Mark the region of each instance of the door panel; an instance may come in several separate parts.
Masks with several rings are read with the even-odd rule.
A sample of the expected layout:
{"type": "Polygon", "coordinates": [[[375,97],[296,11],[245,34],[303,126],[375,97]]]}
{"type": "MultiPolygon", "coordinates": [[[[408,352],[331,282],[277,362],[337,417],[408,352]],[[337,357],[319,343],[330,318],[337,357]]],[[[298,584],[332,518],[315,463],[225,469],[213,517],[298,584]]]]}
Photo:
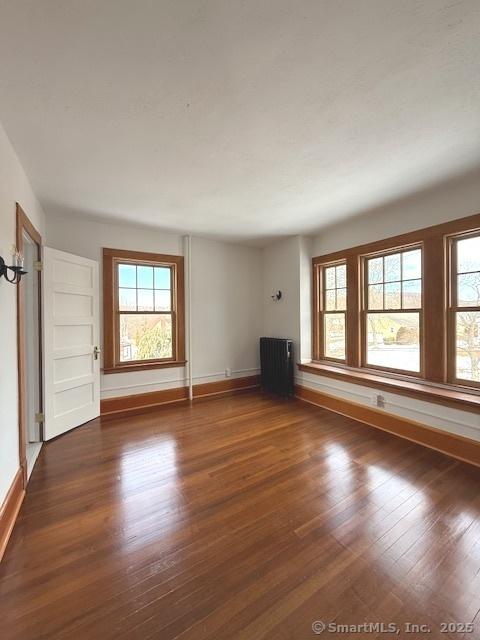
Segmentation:
{"type": "Polygon", "coordinates": [[[44,251],[44,287],[45,293],[44,316],[45,368],[45,440],[51,439],[98,416],[100,412],[100,391],[99,387],[100,363],[94,356],[94,349],[99,343],[99,303],[98,262],[46,247],[44,251]]]}

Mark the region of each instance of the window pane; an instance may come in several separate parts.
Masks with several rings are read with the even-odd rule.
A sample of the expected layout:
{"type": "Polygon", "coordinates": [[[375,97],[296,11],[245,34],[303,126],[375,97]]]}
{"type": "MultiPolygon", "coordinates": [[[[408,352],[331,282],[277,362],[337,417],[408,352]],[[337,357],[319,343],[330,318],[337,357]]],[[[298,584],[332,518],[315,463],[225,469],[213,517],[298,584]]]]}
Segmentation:
{"type": "Polygon", "coordinates": [[[385,309],[401,309],[401,282],[391,282],[385,284],[385,309]]]}
{"type": "Polygon", "coordinates": [[[421,280],[411,280],[403,282],[403,308],[421,308],[421,280]]]}
{"type": "Polygon", "coordinates": [[[457,378],[465,380],[480,382],[480,312],[458,312],[456,315],[456,374],[457,378]]]}
{"type": "Polygon", "coordinates": [[[346,286],[346,265],[340,265],[336,267],[336,287],[339,288],[345,288],[346,286]]]}
{"type": "Polygon", "coordinates": [[[378,313],[374,314],[367,314],[367,363],[371,365],[414,372],[420,372],[420,337],[419,313],[378,313]]]}
{"type": "Polygon", "coordinates": [[[119,310],[124,311],[136,311],[136,289],[127,289],[119,288],[119,310]]]}
{"type": "Polygon", "coordinates": [[[337,289],[336,309],[339,310],[345,310],[346,308],[346,288],[337,289]]]}
{"type": "Polygon", "coordinates": [[[368,290],[368,308],[372,310],[383,309],[383,285],[369,285],[368,290]]]}
{"type": "Polygon", "coordinates": [[[136,265],[118,264],[118,278],[120,287],[135,288],[136,286],[136,265]]]}
{"type": "Polygon", "coordinates": [[[345,315],[343,314],[327,314],[324,316],[325,322],[325,331],[324,335],[325,345],[325,356],[329,358],[345,359],[345,315]]]}
{"type": "Polygon", "coordinates": [[[137,287],[146,289],[151,288],[153,289],[153,267],[145,266],[137,266],[137,287]]]}
{"type": "Polygon", "coordinates": [[[325,293],[325,306],[326,310],[335,310],[336,306],[336,293],[335,289],[331,289],[333,290],[326,290],[325,293]]]}
{"type": "Polygon", "coordinates": [[[171,311],[171,292],[163,290],[162,291],[156,290],[155,293],[155,311],[171,311]]]}
{"type": "Polygon", "coordinates": [[[156,289],[171,289],[171,280],[170,282],[171,274],[171,269],[167,267],[155,267],[154,272],[155,270],[155,281],[154,279],[156,289]]]}
{"type": "Polygon", "coordinates": [[[368,283],[371,284],[378,283],[383,281],[383,258],[375,258],[368,260],[368,283]]]}
{"type": "Polygon", "coordinates": [[[421,278],[421,250],[419,249],[405,252],[402,254],[403,266],[403,270],[402,279],[417,279],[421,278]]]}
{"type": "Polygon", "coordinates": [[[480,271],[480,236],[457,241],[457,269],[458,273],[476,271],[480,271]]]}
{"type": "Polygon", "coordinates": [[[138,303],[138,311],[154,311],[154,305],[153,290],[137,289],[138,303]]]}
{"type": "Polygon", "coordinates": [[[120,362],[172,358],[172,320],[170,315],[138,314],[134,315],[120,314],[120,362]]]}
{"type": "Polygon", "coordinates": [[[335,288],[336,279],[335,278],[335,267],[329,267],[325,269],[325,285],[326,289],[331,289],[335,288]]]}
{"type": "Polygon", "coordinates": [[[385,256],[384,261],[384,269],[385,271],[384,278],[386,282],[399,281],[401,278],[401,271],[400,266],[401,262],[401,258],[400,254],[394,254],[385,256]]]}
{"type": "Polygon", "coordinates": [[[457,281],[458,288],[457,297],[457,302],[458,306],[480,306],[480,272],[473,272],[459,275],[457,281]]]}

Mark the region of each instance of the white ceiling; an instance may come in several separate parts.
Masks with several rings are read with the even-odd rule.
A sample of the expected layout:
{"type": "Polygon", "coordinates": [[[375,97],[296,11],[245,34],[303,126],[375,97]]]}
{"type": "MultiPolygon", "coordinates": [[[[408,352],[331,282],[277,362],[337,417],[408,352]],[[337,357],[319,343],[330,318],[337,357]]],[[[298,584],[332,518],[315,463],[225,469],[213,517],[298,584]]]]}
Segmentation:
{"type": "Polygon", "coordinates": [[[0,118],[46,210],[116,218],[177,231],[262,243],[278,235],[313,232],[333,222],[383,204],[480,166],[480,0],[0,0],[0,118]]]}

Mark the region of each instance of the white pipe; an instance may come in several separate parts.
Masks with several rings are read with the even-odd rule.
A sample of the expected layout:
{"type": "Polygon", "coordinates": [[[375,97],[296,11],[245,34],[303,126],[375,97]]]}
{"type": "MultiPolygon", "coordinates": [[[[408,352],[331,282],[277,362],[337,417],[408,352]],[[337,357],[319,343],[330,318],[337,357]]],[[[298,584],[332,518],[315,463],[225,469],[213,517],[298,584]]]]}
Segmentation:
{"type": "Polygon", "coordinates": [[[185,303],[186,309],[186,342],[187,362],[188,380],[189,398],[191,402],[193,399],[193,373],[192,350],[192,285],[192,249],[191,236],[189,235],[184,237],[184,253],[186,264],[186,299],[185,303]]]}

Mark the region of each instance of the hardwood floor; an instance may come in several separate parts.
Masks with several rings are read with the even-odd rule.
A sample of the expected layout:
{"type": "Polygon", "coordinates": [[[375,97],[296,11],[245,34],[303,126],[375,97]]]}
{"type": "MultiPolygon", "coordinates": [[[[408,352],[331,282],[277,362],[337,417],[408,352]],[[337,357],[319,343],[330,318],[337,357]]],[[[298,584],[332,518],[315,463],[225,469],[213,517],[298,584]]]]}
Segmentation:
{"type": "MultiPolygon", "coordinates": [[[[252,392],[184,405],[168,406],[146,415],[92,422],[46,445],[34,469],[20,516],[0,568],[0,637],[4,640],[104,640],[193,639],[235,640],[313,638],[312,622],[398,624],[401,638],[480,638],[480,470],[298,400],[281,400],[252,392]],[[474,632],[440,632],[440,623],[474,623],[474,632]],[[403,624],[427,624],[432,632],[406,633],[403,624]]],[[[389,637],[378,630],[349,633],[355,638],[389,637]]],[[[323,632],[322,637],[350,637],[348,633],[323,632]]]]}

